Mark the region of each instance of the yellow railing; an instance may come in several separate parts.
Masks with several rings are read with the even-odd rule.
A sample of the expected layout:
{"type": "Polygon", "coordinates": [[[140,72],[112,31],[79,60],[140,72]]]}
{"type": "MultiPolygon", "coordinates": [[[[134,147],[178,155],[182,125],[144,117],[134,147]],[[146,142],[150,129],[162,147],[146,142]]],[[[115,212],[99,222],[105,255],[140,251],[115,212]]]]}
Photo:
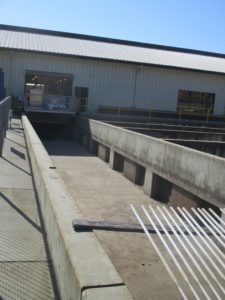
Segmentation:
{"type": "Polygon", "coordinates": [[[88,98],[77,98],[77,110],[78,112],[88,114],[88,98]]]}
{"type": "Polygon", "coordinates": [[[206,118],[206,122],[208,123],[212,108],[205,108],[190,106],[178,106],[179,118],[179,123],[180,123],[182,115],[183,113],[183,115],[200,116],[205,116],[206,118]]]}
{"type": "MultiPolygon", "coordinates": [[[[112,113],[117,115],[117,117],[118,121],[123,113],[124,112],[132,112],[130,113],[136,112],[138,113],[143,112],[143,115],[147,117],[150,122],[152,115],[152,113],[158,113],[168,115],[176,115],[178,119],[179,124],[183,116],[187,115],[192,116],[202,116],[206,118],[206,122],[208,123],[210,115],[212,115],[211,110],[211,108],[203,108],[195,107],[179,106],[177,110],[178,111],[164,111],[153,109],[143,109],[129,108],[121,107],[103,106],[99,106],[99,112],[104,111],[107,113],[112,113]]],[[[140,117],[140,114],[136,114],[139,115],[140,117]]]]}

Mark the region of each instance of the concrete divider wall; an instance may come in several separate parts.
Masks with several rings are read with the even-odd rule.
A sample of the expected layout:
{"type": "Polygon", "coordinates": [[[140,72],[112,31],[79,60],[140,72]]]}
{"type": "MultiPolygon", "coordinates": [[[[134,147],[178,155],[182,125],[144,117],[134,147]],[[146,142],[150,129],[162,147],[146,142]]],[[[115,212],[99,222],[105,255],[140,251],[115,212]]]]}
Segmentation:
{"type": "Polygon", "coordinates": [[[97,299],[108,299],[109,293],[113,295],[112,299],[130,300],[132,298],[117,272],[93,233],[89,232],[78,233],[73,231],[72,224],[73,218],[84,219],[73,198],[68,192],[64,183],[60,178],[55,170],[49,167],[53,167],[53,163],[27,118],[23,116],[22,121],[29,153],[35,185],[46,229],[48,242],[59,288],[61,296],[63,300],[72,299],[97,299]]]}
{"type": "Polygon", "coordinates": [[[174,144],[158,139],[140,134],[97,121],[81,117],[76,117],[76,125],[79,131],[86,135],[90,135],[91,138],[145,167],[150,169],[157,174],[195,195],[216,206],[221,207],[225,207],[225,186],[224,182],[225,174],[225,159],[174,144]]]}

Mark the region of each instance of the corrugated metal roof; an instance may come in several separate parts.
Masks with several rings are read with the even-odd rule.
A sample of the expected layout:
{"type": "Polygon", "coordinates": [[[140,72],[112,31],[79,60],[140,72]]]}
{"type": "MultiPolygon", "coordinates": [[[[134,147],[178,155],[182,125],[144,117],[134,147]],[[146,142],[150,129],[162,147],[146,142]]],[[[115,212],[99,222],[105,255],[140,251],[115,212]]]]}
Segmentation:
{"type": "Polygon", "coordinates": [[[221,73],[225,74],[225,58],[195,53],[179,51],[167,49],[160,49],[151,47],[147,49],[146,45],[142,47],[140,44],[134,45],[108,41],[103,39],[101,40],[88,39],[84,38],[50,34],[46,30],[46,33],[25,32],[17,30],[0,29],[0,48],[41,52],[52,54],[75,56],[88,58],[99,59],[112,60],[130,63],[156,65],[160,66],[195,70],[209,72],[221,73]]]}

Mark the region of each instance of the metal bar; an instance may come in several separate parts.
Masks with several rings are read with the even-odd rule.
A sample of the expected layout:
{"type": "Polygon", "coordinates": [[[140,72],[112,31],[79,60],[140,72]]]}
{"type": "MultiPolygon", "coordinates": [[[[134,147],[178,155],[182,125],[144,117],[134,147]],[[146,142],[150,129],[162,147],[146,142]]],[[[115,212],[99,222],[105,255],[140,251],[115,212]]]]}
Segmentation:
{"type": "MultiPolygon", "coordinates": [[[[188,240],[187,236],[182,234],[183,237],[195,255],[200,261],[208,272],[211,277],[213,278],[216,283],[225,294],[224,288],[220,285],[220,284],[217,278],[213,272],[211,270],[200,254],[196,249],[189,239],[188,240]]],[[[215,290],[213,286],[208,282],[208,278],[205,273],[201,268],[195,259],[195,257],[190,253],[188,249],[183,243],[179,236],[178,237],[180,241],[184,246],[185,250],[188,251],[192,258],[192,260],[200,273],[208,284],[210,288],[214,291],[215,290]]],[[[174,225],[179,229],[180,226],[171,215],[169,211],[164,207],[163,206],[164,211],[165,211],[174,225]]],[[[158,209],[161,211],[161,210],[159,207],[158,209]]],[[[164,216],[166,220],[167,220],[165,216],[164,216]]],[[[173,228],[171,225],[171,224],[169,225],[173,228]]],[[[214,293],[215,295],[215,292],[214,293]]]]}
{"type": "Polygon", "coordinates": [[[221,232],[221,235],[224,239],[225,237],[225,229],[221,226],[220,225],[215,219],[216,218],[213,218],[203,207],[200,211],[198,208],[198,211],[208,217],[215,226],[217,229],[218,227],[218,231],[221,232]]]}
{"type": "MultiPolygon", "coordinates": [[[[207,248],[209,249],[212,254],[217,260],[221,265],[223,269],[225,267],[224,263],[218,255],[213,251],[211,245],[215,246],[214,249],[219,249],[223,256],[225,256],[224,255],[218,247],[213,243],[211,239],[209,239],[207,235],[205,240],[203,237],[203,236],[199,235],[199,237],[207,248]],[[207,242],[206,240],[207,238],[207,242]]],[[[223,279],[224,279],[224,275],[215,263],[213,259],[209,256],[208,252],[205,250],[193,235],[193,238],[201,250],[204,254],[209,260],[214,267],[223,279]]],[[[179,207],[177,208],[182,215],[189,224],[194,227],[190,220],[190,218],[199,229],[201,231],[200,227],[191,215],[189,214],[185,208],[183,208],[183,212],[179,207]]],[[[175,211],[172,207],[171,209],[172,209],[175,211]]]]}
{"type": "Polygon", "coordinates": [[[166,242],[162,237],[161,233],[160,233],[155,225],[155,224],[152,219],[143,205],[142,204],[142,208],[145,214],[149,221],[152,225],[156,231],[163,245],[168,252],[170,256],[175,264],[181,275],[187,284],[190,288],[195,298],[200,300],[200,299],[198,295],[192,285],[187,276],[187,275],[182,268],[179,262],[176,258],[172,251],[166,242]]]}
{"type": "Polygon", "coordinates": [[[153,247],[163,263],[169,274],[176,285],[183,298],[183,299],[188,300],[188,298],[180,285],[176,277],[165,259],[161,252],[152,238],[144,224],[139,215],[135,209],[133,205],[131,205],[131,208],[134,214],[142,227],[148,238],[153,247]]]}
{"type": "Polygon", "coordinates": [[[220,224],[221,222],[224,226],[225,225],[225,221],[221,220],[223,219],[221,218],[210,208],[209,207],[209,211],[213,214],[216,219],[220,221],[220,224]]]}
{"type": "MultiPolygon", "coordinates": [[[[143,232],[143,228],[139,225],[133,224],[128,224],[112,222],[102,221],[94,221],[78,219],[74,219],[72,222],[73,227],[75,231],[82,231],[87,230],[85,231],[98,230],[114,231],[131,232],[143,232]]],[[[155,234],[156,232],[152,226],[148,224],[149,225],[145,225],[148,231],[151,233],[155,234]]],[[[164,234],[164,230],[159,226],[157,226],[158,230],[163,234],[164,234]]],[[[169,227],[165,229],[167,229],[168,234],[173,234],[169,227]]],[[[184,228],[180,228],[184,230],[183,232],[184,234],[188,234],[188,233],[184,228]]],[[[179,230],[176,234],[181,234],[179,230]]],[[[194,235],[197,232],[193,232],[194,235]]]]}
{"type": "MultiPolygon", "coordinates": [[[[149,207],[150,209],[157,221],[163,229],[165,231],[166,235],[176,251],[180,257],[182,261],[190,273],[193,277],[195,281],[199,286],[206,298],[207,299],[209,300],[210,298],[210,297],[201,283],[199,279],[194,271],[189,264],[189,263],[185,258],[184,256],[171,237],[168,233],[166,229],[161,221],[158,217],[154,210],[150,205],[149,207]]],[[[181,245],[187,254],[192,258],[193,258],[179,237],[176,232],[174,233],[181,245]]],[[[214,290],[216,297],[217,295],[217,299],[221,299],[217,292],[214,289],[213,292],[214,290]]],[[[169,226],[170,226],[169,222],[168,221],[163,214],[164,213],[161,213],[169,226]]],[[[210,283],[207,279],[207,283],[210,284],[210,283]]],[[[158,206],[157,208],[160,210],[160,209],[158,206]]]]}
{"type": "Polygon", "coordinates": [[[216,239],[220,242],[223,247],[225,247],[225,244],[219,237],[216,233],[201,216],[193,207],[192,210],[199,219],[210,231],[216,239]]]}
{"type": "Polygon", "coordinates": [[[9,126],[9,122],[11,117],[10,113],[11,97],[6,97],[6,98],[0,101],[0,156],[2,156],[2,155],[4,140],[6,136],[6,131],[7,131],[9,126]]]}

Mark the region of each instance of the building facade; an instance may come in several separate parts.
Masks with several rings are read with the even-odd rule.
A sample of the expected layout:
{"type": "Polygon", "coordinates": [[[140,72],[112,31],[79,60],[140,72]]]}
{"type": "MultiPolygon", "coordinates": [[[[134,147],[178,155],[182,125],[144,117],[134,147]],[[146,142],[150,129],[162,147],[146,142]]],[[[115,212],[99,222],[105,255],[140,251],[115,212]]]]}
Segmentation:
{"type": "MultiPolygon", "coordinates": [[[[5,95],[13,95],[24,99],[27,92],[43,89],[40,96],[68,96],[77,104],[79,100],[88,107],[88,112],[93,113],[97,112],[100,107],[118,107],[167,111],[177,111],[180,106],[202,112],[209,110],[216,115],[225,115],[225,57],[210,54],[204,55],[200,53],[188,53],[188,49],[183,52],[172,50],[165,50],[173,55],[178,53],[177,62],[180,58],[180,65],[159,64],[136,61],[98,57],[102,53],[97,53],[92,57],[77,55],[70,55],[63,53],[60,48],[60,39],[68,39],[65,37],[59,36],[59,47],[53,51],[46,51],[44,41],[41,46],[43,50],[31,50],[20,42],[12,46],[3,46],[0,39],[0,69],[4,74],[4,81],[5,95]],[[182,54],[185,61],[187,55],[204,60],[204,67],[198,61],[195,66],[188,67],[186,62],[182,66],[182,54]],[[219,64],[224,62],[224,75],[223,66],[218,69],[219,64]]],[[[31,34],[22,29],[16,28],[15,34],[24,33],[24,42],[36,44],[29,39],[31,34]]],[[[128,56],[132,57],[132,50],[137,51],[140,47],[139,43],[138,46],[126,46],[130,52],[128,56]]],[[[50,37],[44,31],[40,33],[33,30],[32,35],[50,37]]],[[[5,28],[1,30],[13,32],[14,28],[5,28]]],[[[163,50],[155,50],[163,54],[161,58],[165,60],[163,50]]],[[[101,41],[97,43],[106,43],[101,41]]]]}

